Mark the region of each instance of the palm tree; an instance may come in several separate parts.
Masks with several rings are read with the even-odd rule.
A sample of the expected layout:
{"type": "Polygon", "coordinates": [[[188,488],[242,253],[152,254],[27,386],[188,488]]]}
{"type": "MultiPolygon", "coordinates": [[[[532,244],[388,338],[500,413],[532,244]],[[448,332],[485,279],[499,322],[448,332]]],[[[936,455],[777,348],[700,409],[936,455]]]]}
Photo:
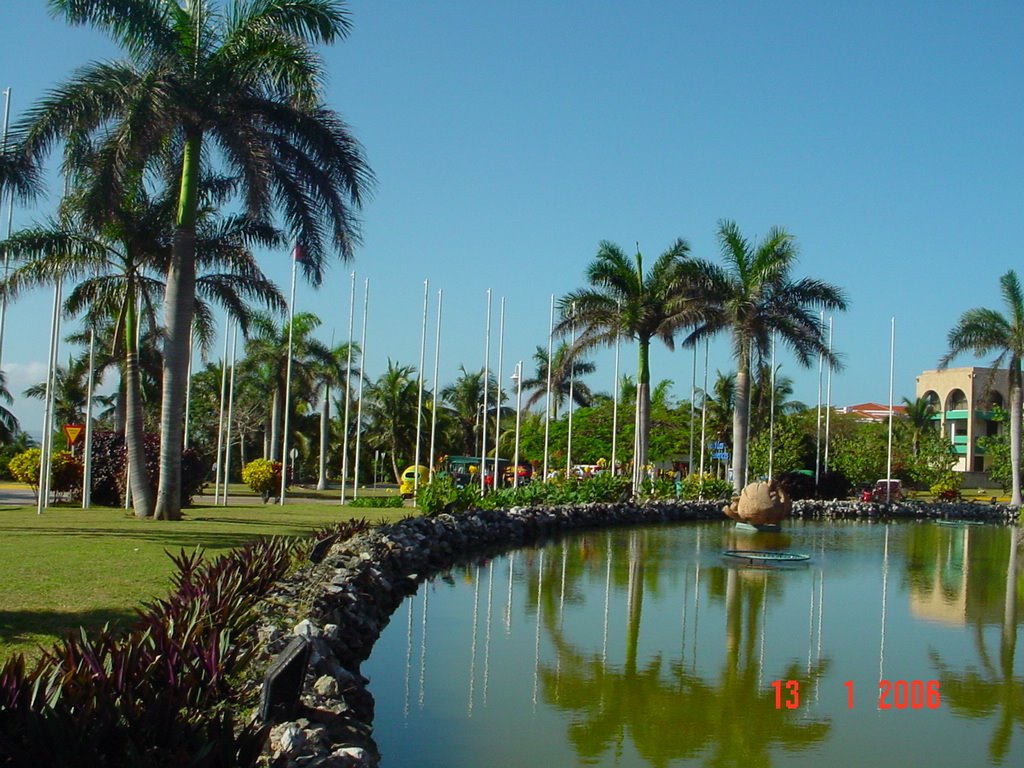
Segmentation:
{"type": "MultiPolygon", "coordinates": [[[[0,286],[0,291],[13,298],[26,289],[65,279],[79,280],[63,305],[68,316],[85,314],[92,329],[113,321],[111,355],[107,362],[122,359],[126,445],[135,515],[145,518],[153,514],[154,500],[146,468],[140,353],[141,326],[146,322],[152,333],[156,326],[156,305],[165,288],[162,277],[171,258],[173,200],[167,197],[151,199],[139,182],[122,198],[112,198],[97,168],[99,157],[92,155],[78,161],[78,178],[83,184],[64,204],[61,217],[19,232],[0,245],[21,262],[0,286]]],[[[264,278],[249,248],[250,243],[270,245],[280,242],[277,231],[241,216],[216,217],[208,207],[201,210],[195,236],[200,274],[195,280],[196,301],[194,319],[199,339],[209,341],[213,321],[207,298],[226,306],[245,328],[251,312],[245,301],[251,298],[278,309],[285,305],[278,289],[264,278]]],[[[203,179],[203,187],[208,190],[217,180],[203,179]]],[[[83,360],[77,378],[85,376],[83,360]]],[[[85,387],[81,387],[81,399],[84,405],[85,387]]]]}
{"type": "Polygon", "coordinates": [[[95,140],[108,164],[108,183],[120,184],[119,168],[126,162],[136,167],[172,150],[179,158],[172,257],[167,272],[160,470],[156,517],[180,518],[182,421],[195,294],[196,244],[201,167],[214,157],[241,180],[240,201],[251,218],[266,221],[275,207],[281,210],[295,241],[303,243],[305,276],[318,285],[329,252],[351,259],[359,234],[354,214],[373,179],[359,145],[337,113],[323,105],[324,67],[312,47],[346,37],[351,24],[341,0],[303,0],[299,2],[237,1],[226,13],[212,0],[193,0],[183,3],[160,0],[50,0],[53,11],[73,24],[88,24],[110,35],[125,51],[129,61],[89,64],[35,105],[15,133],[23,138],[22,152],[38,162],[60,138],[95,140]]]}
{"type": "MultiPolygon", "coordinates": [[[[21,432],[18,420],[10,410],[0,404],[0,443],[5,445],[12,442],[21,432]]],[[[6,380],[6,375],[0,370],[0,401],[11,404],[13,399],[7,387],[6,380]]]]}
{"type": "Polygon", "coordinates": [[[735,376],[731,372],[724,374],[720,371],[716,371],[716,377],[710,394],[703,399],[703,405],[707,413],[706,423],[707,429],[707,436],[717,441],[723,442],[732,449],[732,437],[729,433],[734,416],[736,404],[735,376]]]}
{"type": "Polygon", "coordinates": [[[1024,354],[1024,294],[1015,271],[1009,270],[1000,279],[1000,288],[1006,310],[1006,315],[989,308],[974,308],[963,313],[948,335],[949,350],[939,361],[939,369],[947,367],[954,357],[968,350],[980,357],[992,353],[996,356],[990,367],[997,368],[1005,365],[1008,373],[1009,391],[1011,475],[1012,491],[1010,505],[1015,508],[1021,507],[1021,443],[1022,421],[1022,374],[1021,361],[1024,354]]]}
{"type": "MultiPolygon", "coordinates": [[[[569,345],[563,342],[556,347],[554,353],[554,364],[551,369],[551,389],[552,395],[551,418],[556,421],[562,404],[568,400],[571,391],[573,403],[580,407],[587,407],[593,403],[593,393],[581,378],[594,372],[597,368],[594,363],[569,354],[569,345]]],[[[546,396],[548,384],[548,352],[541,346],[537,346],[533,357],[536,364],[536,376],[524,380],[522,384],[524,388],[533,392],[525,402],[524,407],[531,408],[546,396]]]]}
{"type": "Polygon", "coordinates": [[[649,351],[651,339],[658,338],[670,349],[674,349],[674,334],[682,328],[695,324],[701,301],[695,289],[699,275],[695,268],[698,263],[688,259],[689,245],[679,238],[654,263],[645,275],[640,252],[631,260],[620,247],[608,241],[601,241],[595,260],[587,267],[586,276],[590,287],[571,292],[559,301],[561,317],[555,331],[565,336],[575,328],[580,332],[570,352],[571,356],[598,346],[613,346],[620,336],[635,339],[639,346],[637,370],[639,438],[634,466],[646,465],[650,433],[650,384],[649,351]]]}
{"type": "Polygon", "coordinates": [[[807,367],[820,354],[837,369],[840,361],[824,341],[817,310],[843,310],[848,305],[844,292],[836,286],[811,278],[793,279],[790,275],[798,257],[794,238],[781,228],[772,228],[761,242],[754,244],[745,239],[733,221],[723,221],[719,223],[718,236],[725,268],[704,262],[700,271],[706,276],[709,304],[704,317],[686,342],[693,343],[724,330],[731,333],[733,352],[737,364],[735,406],[733,416],[734,485],[738,491],[745,484],[752,360],[755,354],[763,358],[768,356],[773,335],[793,352],[800,363],[807,367]]]}
{"type": "MultiPolygon", "coordinates": [[[[480,455],[481,412],[483,407],[484,397],[483,369],[470,373],[460,366],[460,375],[455,382],[442,388],[439,394],[447,414],[456,425],[460,436],[451,441],[465,455],[480,455]]],[[[497,382],[493,373],[489,373],[487,386],[488,394],[487,399],[493,408],[497,409],[497,382]]]]}
{"type": "Polygon", "coordinates": [[[917,398],[913,401],[904,397],[903,402],[911,438],[912,453],[915,458],[919,455],[922,438],[929,432],[935,429],[934,414],[934,403],[929,398],[917,398]]]}
{"type": "MultiPolygon", "coordinates": [[[[54,372],[53,410],[54,410],[54,424],[77,424],[82,422],[87,401],[87,365],[82,365],[81,361],[69,359],[67,365],[57,365],[54,372]]],[[[22,392],[25,397],[41,400],[45,399],[47,392],[47,381],[31,385],[22,392]]]]}
{"type": "Polygon", "coordinates": [[[316,373],[333,362],[331,349],[311,335],[322,323],[318,316],[309,312],[295,314],[292,323],[291,357],[292,361],[292,392],[286,392],[289,347],[288,343],[289,331],[287,322],[281,324],[268,314],[257,314],[252,321],[254,332],[246,341],[246,365],[249,370],[258,369],[258,374],[270,386],[272,399],[268,413],[270,442],[268,459],[276,460],[281,446],[281,430],[285,407],[294,408],[295,402],[310,402],[316,399],[317,384],[316,373]]]}
{"type": "Polygon", "coordinates": [[[327,489],[327,458],[330,434],[331,387],[342,384],[353,377],[360,377],[361,373],[357,367],[348,370],[348,362],[350,355],[357,366],[360,352],[357,344],[351,344],[347,342],[330,349],[330,360],[325,364],[316,366],[316,377],[322,389],[320,423],[320,450],[319,455],[318,490],[327,489]]]}
{"type": "Polygon", "coordinates": [[[390,456],[393,474],[396,482],[400,480],[399,457],[404,461],[411,459],[414,450],[417,420],[418,392],[418,379],[414,366],[397,364],[389,359],[386,371],[370,385],[366,394],[367,401],[364,412],[368,420],[367,432],[377,446],[386,449],[390,456]]]}

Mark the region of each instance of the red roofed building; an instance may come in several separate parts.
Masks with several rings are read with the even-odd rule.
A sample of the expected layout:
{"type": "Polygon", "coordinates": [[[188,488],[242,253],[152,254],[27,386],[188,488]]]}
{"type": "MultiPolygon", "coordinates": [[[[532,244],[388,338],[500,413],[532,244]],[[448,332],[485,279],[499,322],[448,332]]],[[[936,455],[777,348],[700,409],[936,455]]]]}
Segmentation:
{"type": "MultiPolygon", "coordinates": [[[[885,422],[889,417],[890,410],[888,405],[871,402],[848,406],[837,409],[840,413],[857,415],[860,420],[871,422],[885,422]]],[[[894,405],[892,409],[893,413],[898,417],[902,417],[906,415],[906,407],[902,405],[894,405]]]]}

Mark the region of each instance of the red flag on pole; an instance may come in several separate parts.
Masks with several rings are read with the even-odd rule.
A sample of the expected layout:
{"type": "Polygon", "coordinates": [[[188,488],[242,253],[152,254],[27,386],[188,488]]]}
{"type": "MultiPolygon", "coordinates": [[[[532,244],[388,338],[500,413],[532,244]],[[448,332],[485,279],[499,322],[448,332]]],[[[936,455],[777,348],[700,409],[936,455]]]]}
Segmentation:
{"type": "Polygon", "coordinates": [[[300,244],[296,243],[293,250],[293,258],[295,262],[303,264],[307,263],[306,260],[306,255],[304,250],[300,244]]]}

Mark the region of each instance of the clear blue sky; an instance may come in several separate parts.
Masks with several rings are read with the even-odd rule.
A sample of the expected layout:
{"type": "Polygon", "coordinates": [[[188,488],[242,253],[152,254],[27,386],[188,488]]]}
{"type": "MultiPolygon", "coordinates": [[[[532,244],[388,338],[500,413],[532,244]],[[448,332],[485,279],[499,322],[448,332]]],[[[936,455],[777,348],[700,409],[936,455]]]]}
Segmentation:
{"type": "MultiPolygon", "coordinates": [[[[1024,31],[1024,5],[1013,2],[841,2],[711,3],[515,2],[349,2],[354,28],[349,40],[323,51],[329,76],[328,98],[361,140],[380,183],[364,212],[364,243],[352,265],[335,264],[319,293],[300,285],[297,306],[322,316],[324,341],[346,338],[350,271],[358,273],[357,340],[364,279],[371,281],[366,369],[377,376],[390,359],[418,364],[424,278],[431,281],[426,372],[432,371],[436,290],[444,289],[440,384],[483,365],[485,290],[495,293],[491,367],[497,365],[497,301],[505,296],[504,381],[518,358],[528,361],[536,345],[546,345],[549,298],[582,286],[584,269],[603,238],[654,257],[678,237],[687,238],[696,256],[717,259],[717,220],[733,218],[751,239],[780,224],[796,236],[802,256],[795,273],[834,282],[847,290],[852,309],[834,318],[835,345],[848,366],[833,378],[833,404],[888,400],[890,318],[896,316],[895,397],[914,397],[915,374],[936,366],[949,329],[964,310],[976,306],[1001,307],[997,278],[1020,263],[1024,180],[1024,69],[1019,42],[1024,31]]],[[[44,0],[5,0],[0,7],[0,87],[11,87],[13,116],[84,62],[118,55],[103,37],[48,18],[44,0]]],[[[41,292],[10,307],[2,362],[13,393],[43,378],[50,294],[41,292]]],[[[689,397],[693,355],[659,349],[652,355],[652,377],[674,379],[678,396],[689,397]]],[[[797,399],[814,404],[818,370],[803,370],[782,353],[783,373],[795,379],[797,399]]],[[[31,432],[42,422],[38,404],[19,397],[13,409],[31,432]]],[[[268,274],[286,288],[289,274],[287,253],[263,257],[268,274]]],[[[733,370],[725,338],[712,345],[710,373],[733,370]]],[[[50,209],[59,190],[54,183],[50,201],[15,210],[15,228],[50,209]]],[[[592,388],[611,391],[612,357],[600,354],[592,388]]],[[[635,347],[623,347],[622,373],[634,372],[635,347]]]]}

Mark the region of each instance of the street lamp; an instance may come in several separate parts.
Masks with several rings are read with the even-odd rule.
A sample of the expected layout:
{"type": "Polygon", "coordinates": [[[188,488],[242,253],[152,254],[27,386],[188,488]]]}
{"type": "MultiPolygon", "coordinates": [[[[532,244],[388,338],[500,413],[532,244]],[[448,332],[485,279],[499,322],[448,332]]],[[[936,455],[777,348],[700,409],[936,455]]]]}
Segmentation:
{"type": "Polygon", "coordinates": [[[519,469],[520,453],[519,453],[520,441],[521,405],[522,383],[522,361],[518,361],[511,377],[513,384],[516,388],[516,416],[515,437],[513,471],[513,488],[517,488],[519,480],[519,469]]]}

